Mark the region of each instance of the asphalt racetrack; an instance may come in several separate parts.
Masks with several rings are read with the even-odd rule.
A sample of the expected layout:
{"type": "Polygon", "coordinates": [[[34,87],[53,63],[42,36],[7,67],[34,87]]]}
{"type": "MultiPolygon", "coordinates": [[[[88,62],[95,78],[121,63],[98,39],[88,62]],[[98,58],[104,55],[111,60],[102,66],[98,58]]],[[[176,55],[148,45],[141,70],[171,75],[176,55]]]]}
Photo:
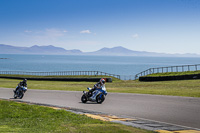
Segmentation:
{"type": "MultiPolygon", "coordinates": [[[[92,103],[94,102],[88,102],[84,105],[81,101],[82,92],[78,91],[71,91],[37,90],[32,90],[28,89],[24,96],[22,100],[25,101],[45,104],[49,104],[68,107],[81,109],[106,113],[114,115],[123,116],[127,116],[131,118],[141,118],[145,119],[158,121],[189,127],[200,129],[200,98],[183,97],[173,96],[150,95],[140,94],[116,93],[108,93],[105,100],[102,104],[92,103]]],[[[7,99],[13,99],[13,89],[7,88],[0,88],[0,98],[7,99]]]]}

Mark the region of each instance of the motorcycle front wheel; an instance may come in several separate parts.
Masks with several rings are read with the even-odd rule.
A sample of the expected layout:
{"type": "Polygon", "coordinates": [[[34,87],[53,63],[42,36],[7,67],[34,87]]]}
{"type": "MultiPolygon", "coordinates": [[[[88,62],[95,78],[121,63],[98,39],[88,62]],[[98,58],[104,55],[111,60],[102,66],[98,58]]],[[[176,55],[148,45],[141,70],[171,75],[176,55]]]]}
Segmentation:
{"type": "Polygon", "coordinates": [[[81,98],[81,100],[84,104],[85,103],[87,102],[87,98],[84,94],[81,98]]]}
{"type": "Polygon", "coordinates": [[[14,92],[14,99],[18,98],[17,97],[17,96],[14,92]]]}
{"type": "Polygon", "coordinates": [[[24,95],[24,94],[23,90],[21,93],[20,91],[19,98],[22,99],[24,95]]]}
{"type": "Polygon", "coordinates": [[[105,99],[105,96],[102,94],[101,94],[97,96],[96,99],[97,103],[101,104],[105,99]]]}

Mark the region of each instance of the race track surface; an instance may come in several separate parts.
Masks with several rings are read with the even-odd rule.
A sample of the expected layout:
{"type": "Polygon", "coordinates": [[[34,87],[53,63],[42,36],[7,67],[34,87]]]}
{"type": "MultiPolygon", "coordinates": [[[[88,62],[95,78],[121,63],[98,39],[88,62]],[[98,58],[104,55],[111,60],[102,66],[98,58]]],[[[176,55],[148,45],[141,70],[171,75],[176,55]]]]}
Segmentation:
{"type": "MultiPolygon", "coordinates": [[[[131,118],[140,118],[152,120],[169,123],[189,127],[196,128],[200,129],[200,98],[183,97],[173,96],[168,96],[139,94],[117,93],[108,93],[105,100],[102,104],[97,104],[92,102],[88,102],[84,105],[81,101],[82,92],[74,91],[68,91],[32,90],[29,89],[25,94],[22,100],[25,101],[37,103],[57,105],[58,106],[62,106],[81,109],[100,112],[114,115],[123,116],[127,116],[131,118]]],[[[7,88],[0,88],[0,98],[7,99],[13,99],[13,89],[7,88]]]]}

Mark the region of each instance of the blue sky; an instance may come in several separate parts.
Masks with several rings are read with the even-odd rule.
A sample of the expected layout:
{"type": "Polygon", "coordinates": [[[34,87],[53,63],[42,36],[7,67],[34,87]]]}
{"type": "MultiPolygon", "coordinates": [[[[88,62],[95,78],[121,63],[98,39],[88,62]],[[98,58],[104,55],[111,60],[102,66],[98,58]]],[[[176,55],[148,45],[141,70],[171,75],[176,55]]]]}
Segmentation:
{"type": "Polygon", "coordinates": [[[24,47],[36,45],[42,46],[51,45],[64,48],[68,50],[73,49],[79,49],[85,52],[94,51],[104,47],[109,47],[122,46],[131,50],[142,51],[166,53],[195,53],[200,54],[200,0],[0,0],[0,44],[4,44],[24,47]]]}

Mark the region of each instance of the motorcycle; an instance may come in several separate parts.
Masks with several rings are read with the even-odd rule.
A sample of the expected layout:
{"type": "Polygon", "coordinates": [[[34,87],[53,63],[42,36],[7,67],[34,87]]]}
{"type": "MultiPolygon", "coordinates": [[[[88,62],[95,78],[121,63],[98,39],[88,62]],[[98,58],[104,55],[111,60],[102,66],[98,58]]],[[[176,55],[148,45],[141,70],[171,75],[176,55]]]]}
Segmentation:
{"type": "Polygon", "coordinates": [[[91,93],[93,94],[89,94],[92,92],[90,92],[91,88],[86,88],[90,91],[88,92],[83,91],[83,96],[82,94],[81,100],[84,104],[85,103],[88,101],[96,102],[100,104],[105,100],[105,96],[107,95],[107,92],[105,87],[101,88],[103,89],[96,89],[91,93]]]}
{"type": "Polygon", "coordinates": [[[18,86],[16,87],[17,91],[13,90],[14,91],[14,98],[16,99],[18,97],[18,98],[22,99],[24,95],[25,92],[27,91],[27,87],[24,87],[22,86],[20,87],[18,86]],[[18,87],[19,87],[19,88],[18,87]],[[17,88],[18,88],[18,89],[17,88]]]}

